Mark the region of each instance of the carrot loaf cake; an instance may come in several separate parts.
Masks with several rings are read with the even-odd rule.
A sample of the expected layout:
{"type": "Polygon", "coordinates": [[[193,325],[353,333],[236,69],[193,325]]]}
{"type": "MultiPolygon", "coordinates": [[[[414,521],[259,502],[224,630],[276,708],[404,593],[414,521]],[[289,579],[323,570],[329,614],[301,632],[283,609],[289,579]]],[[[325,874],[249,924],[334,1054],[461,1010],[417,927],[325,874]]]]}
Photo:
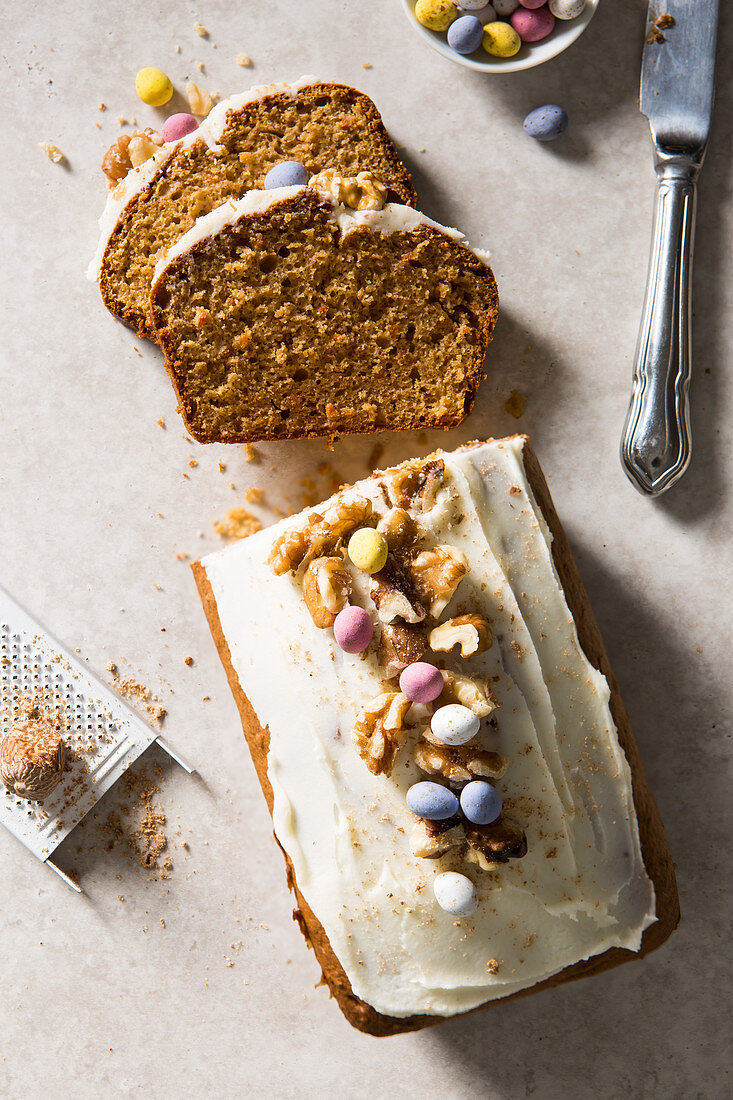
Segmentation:
{"type": "Polygon", "coordinates": [[[297,916],[340,1006],[352,1025],[378,1036],[410,1030],[516,995],[605,969],[659,947],[680,917],[673,868],[662,827],[589,604],[529,440],[518,436],[434,454],[373,475],[322,504],[195,563],[195,573],[212,631],[230,681],[298,903],[297,916]]]}
{"type": "Polygon", "coordinates": [[[387,202],[387,190],[372,172],[347,178],[330,169],[311,179],[309,185],[254,191],[205,215],[157,262],[151,295],[152,319],[188,430],[200,442],[245,442],[395,429],[457,426],[470,411],[482,373],[485,353],[499,311],[496,284],[484,256],[469,248],[460,232],[439,225],[409,206],[387,202]]]}
{"type": "Polygon", "coordinates": [[[99,283],[106,307],[142,335],[152,336],[148,313],[150,281],[157,258],[203,215],[231,197],[237,197],[254,188],[261,188],[267,171],[283,160],[295,159],[303,163],[311,175],[333,165],[348,176],[371,168],[386,185],[392,199],[414,205],[416,198],[409,174],[399,159],[374,103],[364,94],[352,88],[306,76],[293,83],[269,84],[224,100],[215,107],[200,127],[180,140],[162,145],[152,157],[116,180],[100,221],[100,243],[88,274],[99,283]]]}

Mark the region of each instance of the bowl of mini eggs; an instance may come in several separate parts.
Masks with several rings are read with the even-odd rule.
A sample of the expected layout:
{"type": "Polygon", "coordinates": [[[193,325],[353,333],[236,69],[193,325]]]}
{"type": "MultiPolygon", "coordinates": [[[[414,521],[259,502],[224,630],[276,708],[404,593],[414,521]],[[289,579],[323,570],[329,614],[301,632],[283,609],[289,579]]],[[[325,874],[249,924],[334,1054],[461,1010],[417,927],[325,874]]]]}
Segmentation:
{"type": "Polygon", "coordinates": [[[482,0],[400,0],[413,27],[432,48],[451,60],[474,70],[492,73],[514,72],[535,67],[560,54],[579,38],[594,15],[600,0],[491,0],[490,4],[482,0]]]}

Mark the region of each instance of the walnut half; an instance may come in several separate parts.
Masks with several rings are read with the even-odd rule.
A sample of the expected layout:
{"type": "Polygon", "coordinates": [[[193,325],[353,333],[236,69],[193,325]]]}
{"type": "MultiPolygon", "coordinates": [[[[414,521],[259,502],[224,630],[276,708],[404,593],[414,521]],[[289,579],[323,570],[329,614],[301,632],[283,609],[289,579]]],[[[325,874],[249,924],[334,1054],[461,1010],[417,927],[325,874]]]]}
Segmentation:
{"type": "Polygon", "coordinates": [[[427,640],[423,631],[419,625],[396,621],[383,624],[378,651],[380,669],[387,680],[396,676],[410,664],[422,660],[428,649],[427,640]]]}
{"type": "Polygon", "coordinates": [[[399,692],[387,692],[378,696],[363,708],[355,724],[353,731],[354,743],[359,754],[373,774],[383,774],[390,775],[397,755],[407,736],[407,729],[404,722],[411,703],[407,696],[399,692]]]}
{"type": "Polygon", "coordinates": [[[463,826],[458,818],[452,818],[446,821],[436,821],[418,820],[412,828],[409,839],[410,848],[414,856],[430,859],[437,859],[451,850],[461,846],[465,843],[465,836],[463,826]]]}
{"type": "Polygon", "coordinates": [[[391,623],[397,618],[413,624],[421,622],[425,617],[425,609],[417,598],[408,580],[392,560],[388,560],[387,565],[372,577],[370,584],[370,593],[377,609],[379,620],[384,623],[391,623]]]}
{"type": "Polygon", "coordinates": [[[341,558],[333,556],[324,556],[311,561],[303,577],[303,597],[316,627],[323,629],[332,626],[338,613],[346,606],[351,588],[351,577],[341,558]]]}
{"type": "Polygon", "coordinates": [[[350,500],[337,499],[324,513],[313,512],[304,527],[286,530],[274,543],[267,560],[275,575],[281,575],[289,571],[294,572],[315,558],[332,552],[347,533],[368,522],[372,515],[372,507],[370,501],[357,496],[350,500]]]}
{"type": "Polygon", "coordinates": [[[448,652],[459,644],[463,658],[482,653],[491,647],[493,640],[488,624],[483,618],[475,614],[467,614],[450,619],[436,627],[430,632],[429,639],[430,648],[435,652],[448,652]]]}
{"type": "Polygon", "coordinates": [[[466,828],[466,839],[469,844],[465,859],[476,864],[483,870],[492,870],[498,865],[505,863],[512,859],[522,858],[527,853],[527,841],[525,832],[519,824],[511,819],[502,815],[497,821],[487,825],[471,825],[466,828]]]}
{"type": "Polygon", "coordinates": [[[122,135],[107,149],[102,162],[102,170],[107,177],[109,186],[113,187],[128,175],[131,169],[140,165],[152,157],[164,143],[161,135],[150,129],[122,135]]]}
{"type": "Polygon", "coordinates": [[[486,717],[496,709],[497,704],[486,683],[482,680],[472,678],[459,673],[443,670],[444,688],[439,700],[440,704],[458,703],[467,707],[480,717],[486,717]]]}
{"type": "Polygon", "coordinates": [[[476,778],[497,780],[505,774],[508,766],[508,758],[498,753],[483,749],[470,743],[460,746],[450,746],[429,742],[425,740],[418,743],[415,752],[415,761],[422,770],[433,775],[441,775],[452,783],[466,783],[476,778]]]}
{"type": "Polygon", "coordinates": [[[421,601],[427,606],[430,616],[437,620],[450,601],[467,572],[467,561],[462,552],[449,545],[441,545],[430,549],[423,550],[410,562],[409,573],[417,594],[421,601]]]}

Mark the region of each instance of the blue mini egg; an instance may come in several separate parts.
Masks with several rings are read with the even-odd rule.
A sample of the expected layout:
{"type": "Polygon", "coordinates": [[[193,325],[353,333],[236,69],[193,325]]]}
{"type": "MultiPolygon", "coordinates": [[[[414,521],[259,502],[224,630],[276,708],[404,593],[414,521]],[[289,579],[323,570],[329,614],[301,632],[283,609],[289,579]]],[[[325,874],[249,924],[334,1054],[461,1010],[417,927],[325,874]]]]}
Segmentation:
{"type": "Polygon", "coordinates": [[[532,110],[525,118],[523,126],[528,135],[539,141],[551,141],[556,139],[564,133],[568,125],[568,115],[562,107],[555,105],[549,104],[532,110]]]}
{"type": "Polygon", "coordinates": [[[488,782],[477,780],[468,783],[460,793],[460,807],[468,821],[474,824],[483,825],[493,822],[500,816],[502,809],[502,799],[500,793],[488,782]]]}
{"type": "Polygon", "coordinates": [[[458,812],[459,806],[458,798],[452,791],[438,783],[427,781],[423,781],[415,784],[409,788],[406,797],[407,806],[417,816],[430,820],[445,820],[452,817],[458,812]]]}
{"type": "Polygon", "coordinates": [[[289,186],[301,186],[307,184],[309,175],[305,167],[299,161],[292,160],[282,162],[274,166],[265,176],[264,185],[266,189],[271,189],[289,186]]]}
{"type": "Polygon", "coordinates": [[[478,49],[482,42],[483,34],[483,26],[479,19],[471,15],[464,15],[455,20],[447,29],[447,42],[455,51],[461,54],[469,54],[478,49]]]}

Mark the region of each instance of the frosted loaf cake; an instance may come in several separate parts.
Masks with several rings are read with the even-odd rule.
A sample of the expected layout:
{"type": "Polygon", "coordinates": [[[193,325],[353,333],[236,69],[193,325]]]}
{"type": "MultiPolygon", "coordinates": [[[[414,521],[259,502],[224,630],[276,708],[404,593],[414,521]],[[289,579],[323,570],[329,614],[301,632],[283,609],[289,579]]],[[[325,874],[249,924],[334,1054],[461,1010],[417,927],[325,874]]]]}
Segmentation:
{"type": "Polygon", "coordinates": [[[498,314],[498,292],[484,255],[472,249],[459,231],[441,226],[410,206],[387,202],[387,190],[372,172],[344,178],[331,169],[312,178],[309,185],[252,192],[202,217],[157,263],[151,290],[151,317],[188,431],[201,442],[242,442],[394,429],[456,426],[470,412],[483,371],[485,354],[498,314]]]}
{"type": "Polygon", "coordinates": [[[195,573],[214,637],[230,681],[298,902],[300,921],[342,1010],[353,1025],[379,1036],[414,1029],[510,996],[601,970],[654,949],[670,935],[679,917],[673,868],[663,831],[588,602],[529,441],[517,438],[470,445],[375,474],[324,503],[195,563],[195,573]],[[417,784],[442,786],[446,800],[460,795],[460,810],[449,819],[430,822],[407,807],[417,784]],[[462,805],[468,782],[493,786],[503,806],[491,824],[473,825],[462,805]],[[478,718],[479,732],[468,741],[448,743],[436,715],[455,704],[478,718]],[[448,873],[469,881],[475,909],[457,917],[438,887],[448,873]],[[418,703],[408,674],[419,664],[441,668],[442,695],[418,703]],[[347,653],[341,623],[345,604],[374,637],[362,653],[347,653]],[[387,561],[378,553],[382,538],[388,546],[387,561]]]}
{"type": "Polygon", "coordinates": [[[164,144],[154,156],[129,172],[111,191],[100,224],[99,247],[89,269],[90,278],[98,280],[106,308],[142,335],[153,336],[148,314],[150,282],[157,258],[203,215],[231,197],[239,197],[251,188],[261,188],[267,171],[283,160],[297,159],[313,174],[331,165],[350,175],[369,168],[377,173],[397,201],[413,205],[417,199],[408,173],[399,159],[375,105],[368,96],[352,88],[306,76],[294,82],[264,85],[219,102],[196,131],[177,141],[164,144]]]}

